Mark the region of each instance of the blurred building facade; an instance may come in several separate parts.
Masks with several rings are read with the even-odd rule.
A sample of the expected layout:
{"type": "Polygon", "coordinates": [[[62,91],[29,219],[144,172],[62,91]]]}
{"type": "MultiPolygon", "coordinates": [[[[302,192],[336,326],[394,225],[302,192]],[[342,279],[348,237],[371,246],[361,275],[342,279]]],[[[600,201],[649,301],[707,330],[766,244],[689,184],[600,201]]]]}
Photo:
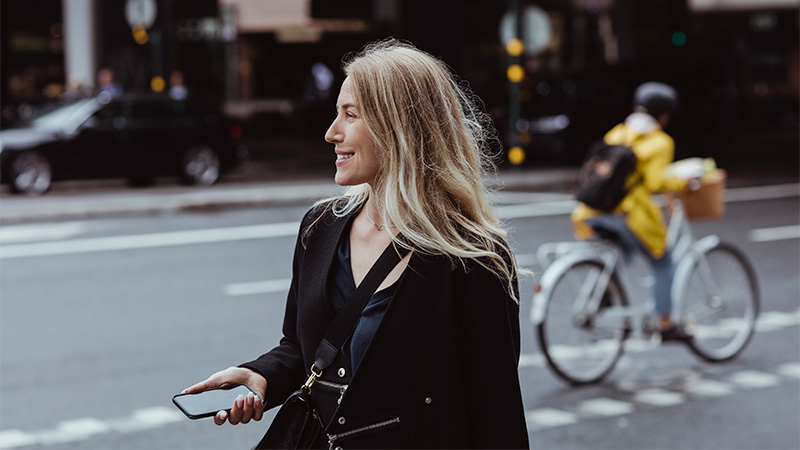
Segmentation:
{"type": "Polygon", "coordinates": [[[311,0],[3,0],[0,11],[1,101],[5,119],[26,112],[22,108],[52,99],[71,89],[93,90],[96,80],[90,76],[102,68],[111,68],[124,89],[168,89],[169,74],[180,70],[190,93],[224,105],[229,113],[251,121],[253,134],[297,133],[320,136],[330,118],[343,55],[361,48],[366,42],[394,35],[442,58],[465,79],[486,104],[502,135],[517,131],[533,159],[582,155],[581,150],[627,114],[633,89],[642,81],[659,80],[676,85],[684,99],[684,109],[671,130],[682,143],[679,154],[709,154],[720,137],[749,130],[797,136],[798,108],[798,0],[521,0],[522,6],[535,6],[545,13],[550,32],[541,51],[523,56],[525,77],[520,86],[521,119],[516,130],[508,130],[508,84],[505,71],[508,58],[500,38],[500,25],[510,3],[475,0],[353,0],[349,1],[311,0]]]}

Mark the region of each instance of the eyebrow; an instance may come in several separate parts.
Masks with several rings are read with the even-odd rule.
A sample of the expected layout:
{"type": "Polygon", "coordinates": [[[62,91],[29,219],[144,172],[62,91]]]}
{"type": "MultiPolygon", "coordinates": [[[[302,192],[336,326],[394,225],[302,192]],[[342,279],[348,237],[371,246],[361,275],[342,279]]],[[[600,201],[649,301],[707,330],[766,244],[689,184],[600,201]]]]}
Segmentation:
{"type": "Polygon", "coordinates": [[[358,109],[356,105],[352,103],[345,103],[347,104],[339,105],[338,105],[337,109],[342,109],[353,108],[358,109]]]}

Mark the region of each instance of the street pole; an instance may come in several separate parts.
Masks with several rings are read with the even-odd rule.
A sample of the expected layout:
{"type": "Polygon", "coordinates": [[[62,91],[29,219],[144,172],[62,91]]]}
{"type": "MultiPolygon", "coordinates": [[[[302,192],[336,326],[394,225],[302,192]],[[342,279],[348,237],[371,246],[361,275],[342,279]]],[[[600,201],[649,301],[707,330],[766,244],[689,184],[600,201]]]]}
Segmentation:
{"type": "Polygon", "coordinates": [[[525,74],[521,64],[522,55],[524,51],[524,44],[522,38],[523,18],[521,4],[521,0],[511,0],[510,9],[513,16],[513,38],[504,44],[509,55],[509,63],[507,73],[509,81],[509,106],[508,141],[511,145],[508,154],[508,159],[516,168],[523,162],[525,155],[524,151],[521,147],[517,123],[519,122],[521,113],[520,94],[520,83],[524,78],[525,74]]]}

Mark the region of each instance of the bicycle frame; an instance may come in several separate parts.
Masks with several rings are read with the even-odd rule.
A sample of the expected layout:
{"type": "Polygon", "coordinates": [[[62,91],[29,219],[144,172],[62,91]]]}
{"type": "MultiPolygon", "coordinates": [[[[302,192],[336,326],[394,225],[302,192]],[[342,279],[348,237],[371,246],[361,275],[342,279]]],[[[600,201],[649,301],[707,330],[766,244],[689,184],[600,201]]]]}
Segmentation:
{"type": "MultiPolygon", "coordinates": [[[[537,260],[546,268],[537,286],[537,291],[534,296],[530,319],[533,324],[541,324],[544,319],[547,306],[546,302],[559,274],[572,265],[579,262],[592,262],[598,264],[602,269],[595,280],[582,287],[581,296],[575,304],[576,320],[581,320],[581,316],[588,316],[596,314],[611,278],[616,272],[621,283],[619,288],[624,299],[628,299],[628,277],[623,276],[624,261],[620,264],[621,254],[620,249],[614,244],[608,241],[590,241],[586,242],[561,242],[542,244],[537,250],[537,260]]],[[[672,290],[673,314],[679,315],[682,310],[682,300],[677,290],[690,274],[694,260],[702,257],[706,250],[719,244],[719,238],[715,235],[710,235],[698,240],[694,239],[681,202],[676,196],[669,200],[671,208],[671,214],[668,227],[667,244],[672,249],[672,256],[676,269],[672,290]]],[[[609,308],[604,311],[604,318],[612,320],[628,320],[642,326],[632,327],[631,331],[639,331],[642,337],[648,338],[654,329],[654,325],[650,322],[654,300],[649,296],[646,301],[631,305],[609,308]]],[[[720,290],[714,284],[707,263],[701,261],[699,265],[705,280],[711,280],[710,286],[712,290],[720,290]]],[[[680,322],[680,317],[674,317],[675,322],[680,322]]]]}

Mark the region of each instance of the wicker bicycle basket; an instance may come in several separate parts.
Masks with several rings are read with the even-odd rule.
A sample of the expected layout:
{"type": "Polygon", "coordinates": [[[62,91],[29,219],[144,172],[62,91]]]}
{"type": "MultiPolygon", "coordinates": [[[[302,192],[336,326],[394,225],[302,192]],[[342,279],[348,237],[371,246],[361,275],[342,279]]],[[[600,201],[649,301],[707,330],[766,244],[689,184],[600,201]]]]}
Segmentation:
{"type": "Polygon", "coordinates": [[[704,220],[716,220],[722,218],[725,212],[725,192],[727,173],[721,169],[717,169],[714,174],[704,177],[702,184],[699,189],[692,191],[686,191],[678,193],[679,197],[683,204],[685,213],[688,218],[693,221],[704,220]]]}

